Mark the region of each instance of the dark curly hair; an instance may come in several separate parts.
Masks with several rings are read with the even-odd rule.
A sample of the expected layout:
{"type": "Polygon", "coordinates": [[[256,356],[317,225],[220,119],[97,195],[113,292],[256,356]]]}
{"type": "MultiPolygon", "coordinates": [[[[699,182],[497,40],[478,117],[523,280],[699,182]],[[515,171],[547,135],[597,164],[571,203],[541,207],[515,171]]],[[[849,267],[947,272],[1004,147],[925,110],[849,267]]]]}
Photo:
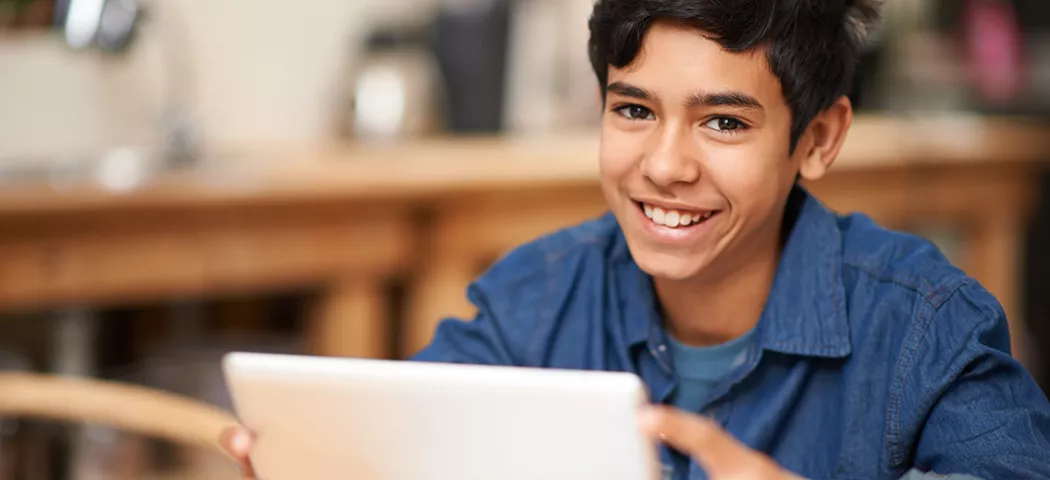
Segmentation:
{"type": "Polygon", "coordinates": [[[879,0],[597,0],[589,24],[590,30],[589,55],[604,96],[610,64],[620,69],[630,64],[639,53],[645,33],[656,19],[667,19],[686,23],[704,32],[729,52],[743,52],[758,48],[766,48],[771,70],[781,83],[785,99],[792,112],[791,143],[792,151],[814,117],[849,92],[863,40],[879,19],[879,0]]]}

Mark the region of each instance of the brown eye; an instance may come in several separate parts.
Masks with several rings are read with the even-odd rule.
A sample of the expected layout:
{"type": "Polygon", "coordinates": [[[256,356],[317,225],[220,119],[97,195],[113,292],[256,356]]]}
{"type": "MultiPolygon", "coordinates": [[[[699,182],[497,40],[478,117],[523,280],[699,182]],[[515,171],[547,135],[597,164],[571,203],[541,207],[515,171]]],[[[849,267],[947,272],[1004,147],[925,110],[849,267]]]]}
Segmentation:
{"type": "Polygon", "coordinates": [[[650,120],[654,118],[654,116],[651,110],[645,107],[638,105],[627,105],[616,109],[617,113],[626,118],[632,120],[650,120]]]}

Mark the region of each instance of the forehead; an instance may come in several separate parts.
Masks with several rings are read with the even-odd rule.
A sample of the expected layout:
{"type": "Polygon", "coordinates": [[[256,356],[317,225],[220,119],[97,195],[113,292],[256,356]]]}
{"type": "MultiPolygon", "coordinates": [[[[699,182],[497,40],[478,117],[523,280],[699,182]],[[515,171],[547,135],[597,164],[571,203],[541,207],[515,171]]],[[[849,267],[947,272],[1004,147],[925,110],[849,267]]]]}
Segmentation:
{"type": "Polygon", "coordinates": [[[736,53],[726,51],[715,41],[704,36],[704,32],[684,24],[659,19],[649,29],[644,37],[641,50],[632,63],[623,68],[609,67],[609,82],[620,81],[651,90],[661,97],[684,97],[693,95],[700,91],[710,93],[724,91],[736,91],[756,97],[767,107],[784,103],[780,82],[772,72],[764,49],[736,53]]]}

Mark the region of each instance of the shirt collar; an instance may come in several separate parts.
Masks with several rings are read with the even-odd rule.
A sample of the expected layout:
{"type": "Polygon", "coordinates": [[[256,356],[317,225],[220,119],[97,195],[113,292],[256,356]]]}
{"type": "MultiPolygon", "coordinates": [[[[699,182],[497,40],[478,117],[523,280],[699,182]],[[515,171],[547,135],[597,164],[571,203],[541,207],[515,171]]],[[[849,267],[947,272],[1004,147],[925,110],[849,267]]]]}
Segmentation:
{"type": "MultiPolygon", "coordinates": [[[[785,214],[784,226],[787,237],[770,295],[755,331],[755,339],[763,349],[796,355],[838,358],[848,356],[851,351],[849,324],[846,315],[845,290],[842,280],[841,235],[835,215],[801,187],[796,187],[790,196],[785,214]]],[[[625,260],[626,270],[620,280],[621,298],[625,302],[626,339],[631,347],[646,342],[654,344],[665,341],[666,335],[662,329],[651,278],[642,272],[631,258],[622,231],[612,254],[625,260]],[[625,300],[636,295],[643,301],[625,300]]]]}
{"type": "Polygon", "coordinates": [[[836,216],[800,186],[795,188],[790,197],[785,215],[785,229],[788,233],[771,292],[757,328],[757,338],[764,349],[789,354],[837,358],[848,356],[851,351],[850,333],[846,310],[845,289],[842,279],[842,239],[836,216]]]}

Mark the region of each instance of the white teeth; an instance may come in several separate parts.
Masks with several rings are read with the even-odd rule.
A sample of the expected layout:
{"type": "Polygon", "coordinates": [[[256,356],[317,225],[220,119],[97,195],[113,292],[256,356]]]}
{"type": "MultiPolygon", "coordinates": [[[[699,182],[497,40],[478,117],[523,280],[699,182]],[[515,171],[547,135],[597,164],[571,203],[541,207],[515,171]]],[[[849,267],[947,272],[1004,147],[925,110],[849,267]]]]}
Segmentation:
{"type": "Polygon", "coordinates": [[[679,225],[680,215],[677,211],[670,211],[665,215],[665,219],[664,224],[669,227],[676,227],[679,225]]]}
{"type": "Polygon", "coordinates": [[[674,210],[665,210],[660,207],[654,207],[646,204],[642,204],[644,214],[656,224],[672,228],[687,226],[700,223],[706,220],[712,216],[713,212],[697,213],[685,213],[674,210]]]}
{"type": "Polygon", "coordinates": [[[665,222],[666,221],[665,216],[665,211],[659,207],[653,208],[653,213],[652,220],[656,223],[660,225],[666,225],[665,222]]]}

